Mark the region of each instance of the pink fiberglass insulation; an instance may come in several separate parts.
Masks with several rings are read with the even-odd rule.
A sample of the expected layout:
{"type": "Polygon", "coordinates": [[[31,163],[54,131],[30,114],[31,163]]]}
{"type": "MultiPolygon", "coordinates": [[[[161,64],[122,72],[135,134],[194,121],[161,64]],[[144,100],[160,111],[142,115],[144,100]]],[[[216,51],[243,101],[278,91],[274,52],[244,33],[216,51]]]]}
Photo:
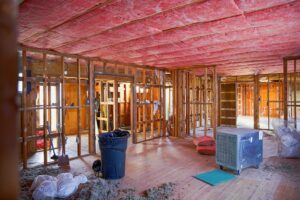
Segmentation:
{"type": "Polygon", "coordinates": [[[180,42],[188,40],[187,46],[192,46],[207,45],[209,39],[211,43],[225,41],[243,40],[246,38],[250,38],[264,36],[264,34],[271,36],[279,32],[284,34],[288,28],[289,32],[294,32],[297,28],[299,31],[300,19],[300,0],[294,6],[280,6],[276,9],[266,9],[262,11],[256,11],[257,15],[253,14],[249,16],[239,16],[226,19],[222,19],[215,21],[202,24],[195,24],[178,29],[155,35],[151,37],[142,38],[124,43],[96,50],[96,55],[106,56],[105,52],[109,53],[110,56],[116,52],[132,50],[140,50],[146,47],[152,47],[154,48],[159,45],[180,42]],[[244,31],[245,29],[251,27],[253,31],[248,33],[248,30],[244,31]],[[220,33],[220,38],[216,35],[220,33]],[[278,8],[281,12],[277,11],[278,8]],[[264,17],[260,17],[261,14],[264,17]],[[204,42],[201,45],[200,42],[204,42]],[[288,14],[284,13],[288,12],[288,14]],[[242,31],[240,35],[240,31],[242,31]]]}
{"type": "Polygon", "coordinates": [[[150,0],[146,1],[134,0],[76,0],[72,1],[56,0],[51,1],[41,0],[25,0],[20,6],[20,12],[18,18],[19,41],[22,45],[44,49],[49,49],[64,53],[78,54],[90,57],[99,57],[110,60],[169,68],[202,64],[217,64],[217,71],[222,74],[231,73],[236,75],[241,74],[253,74],[258,70],[265,73],[272,72],[282,72],[282,57],[300,54],[300,0],[274,0],[270,1],[252,0],[150,0]]]}

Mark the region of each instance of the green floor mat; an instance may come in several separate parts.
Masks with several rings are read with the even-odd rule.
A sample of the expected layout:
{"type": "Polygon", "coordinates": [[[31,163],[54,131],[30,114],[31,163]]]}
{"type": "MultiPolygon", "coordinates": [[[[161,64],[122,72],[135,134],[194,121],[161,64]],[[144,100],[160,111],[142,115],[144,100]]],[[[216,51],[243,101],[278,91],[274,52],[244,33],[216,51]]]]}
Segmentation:
{"type": "Polygon", "coordinates": [[[236,178],[237,177],[233,175],[228,173],[221,170],[213,170],[211,171],[210,171],[196,175],[193,177],[195,178],[213,186],[215,186],[228,181],[236,178]]]}

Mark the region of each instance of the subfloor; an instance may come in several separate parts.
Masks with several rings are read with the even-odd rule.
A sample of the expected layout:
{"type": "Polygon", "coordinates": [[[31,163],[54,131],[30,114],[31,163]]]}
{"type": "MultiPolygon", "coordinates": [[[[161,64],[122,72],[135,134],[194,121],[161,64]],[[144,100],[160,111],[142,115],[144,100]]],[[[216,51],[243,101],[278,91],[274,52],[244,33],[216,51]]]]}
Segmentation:
{"type": "MultiPolygon", "coordinates": [[[[203,172],[218,168],[215,162],[215,156],[210,156],[200,155],[195,151],[195,147],[192,142],[192,138],[179,139],[171,138],[162,138],[138,144],[130,144],[127,150],[126,169],[126,176],[121,181],[120,188],[134,187],[139,194],[148,188],[168,182],[174,182],[176,185],[174,193],[174,199],[184,199],[188,200],[199,199],[229,199],[231,200],[236,199],[240,200],[245,199],[299,199],[300,183],[300,159],[285,159],[277,157],[277,145],[274,136],[264,136],[264,159],[259,169],[249,168],[242,171],[241,175],[234,180],[215,187],[210,186],[193,178],[193,175],[203,172]]],[[[94,160],[100,157],[91,155],[77,159],[71,161],[71,170],[74,174],[92,172],[91,166],[94,160]]]]}

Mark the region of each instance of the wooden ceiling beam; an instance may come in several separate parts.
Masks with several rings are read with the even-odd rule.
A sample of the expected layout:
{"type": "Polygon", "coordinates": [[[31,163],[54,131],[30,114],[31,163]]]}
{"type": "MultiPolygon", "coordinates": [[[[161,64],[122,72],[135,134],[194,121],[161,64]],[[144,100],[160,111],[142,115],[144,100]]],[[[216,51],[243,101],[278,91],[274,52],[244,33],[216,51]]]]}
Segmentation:
{"type": "Polygon", "coordinates": [[[25,45],[19,44],[19,49],[21,50],[25,50],[33,52],[43,53],[50,54],[54,55],[67,57],[71,58],[82,59],[90,61],[99,61],[104,63],[108,63],[112,64],[129,66],[137,68],[146,69],[151,69],[153,70],[158,69],[164,71],[168,69],[162,67],[158,67],[146,65],[140,65],[133,63],[128,63],[111,60],[108,60],[97,57],[87,57],[76,54],[72,54],[62,53],[52,50],[41,49],[33,47],[29,47],[25,45]]]}

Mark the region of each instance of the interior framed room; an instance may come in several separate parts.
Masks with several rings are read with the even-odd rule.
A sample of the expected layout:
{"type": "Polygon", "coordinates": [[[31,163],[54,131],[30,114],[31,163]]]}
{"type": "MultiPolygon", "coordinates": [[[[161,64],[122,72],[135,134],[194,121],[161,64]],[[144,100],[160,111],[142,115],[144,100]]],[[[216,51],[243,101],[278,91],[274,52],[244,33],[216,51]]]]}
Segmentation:
{"type": "Polygon", "coordinates": [[[298,199],[300,162],[300,0],[294,0],[195,0],[150,0],[146,1],[130,0],[84,0],[66,1],[24,0],[14,1],[4,0],[0,5],[0,55],[0,64],[7,67],[1,71],[1,119],[4,123],[0,146],[7,148],[0,156],[4,169],[0,175],[13,174],[9,189],[0,189],[0,197],[7,199],[156,199],[166,200],[171,199],[298,199]]]}

